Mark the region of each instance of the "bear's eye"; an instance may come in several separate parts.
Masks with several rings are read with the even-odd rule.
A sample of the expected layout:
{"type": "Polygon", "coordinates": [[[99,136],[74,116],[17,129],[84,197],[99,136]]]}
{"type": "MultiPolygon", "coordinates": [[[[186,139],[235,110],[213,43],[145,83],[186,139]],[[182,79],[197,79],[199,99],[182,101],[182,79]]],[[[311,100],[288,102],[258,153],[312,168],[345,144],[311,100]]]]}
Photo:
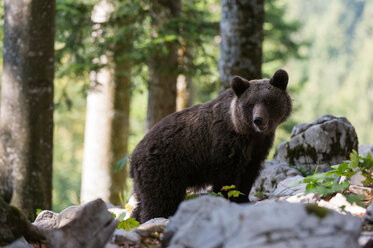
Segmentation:
{"type": "Polygon", "coordinates": [[[254,108],[254,104],[247,104],[245,107],[245,108],[250,109],[254,108]]]}

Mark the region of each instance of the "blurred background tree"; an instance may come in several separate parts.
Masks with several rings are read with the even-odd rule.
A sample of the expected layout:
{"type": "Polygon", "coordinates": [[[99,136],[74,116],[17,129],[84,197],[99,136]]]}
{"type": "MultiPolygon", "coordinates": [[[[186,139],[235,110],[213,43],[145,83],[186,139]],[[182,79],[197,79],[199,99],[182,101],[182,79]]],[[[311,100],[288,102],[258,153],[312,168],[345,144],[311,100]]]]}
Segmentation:
{"type": "Polygon", "coordinates": [[[53,149],[53,130],[54,62],[55,20],[56,4],[54,0],[13,1],[7,0],[4,4],[4,44],[1,101],[0,140],[0,196],[21,210],[30,220],[34,220],[37,208],[50,209],[52,205],[52,171],[53,149]]]}
{"type": "Polygon", "coordinates": [[[219,68],[221,91],[223,91],[229,88],[231,79],[234,75],[239,75],[248,79],[254,79],[262,77],[261,69],[262,65],[262,51],[263,35],[264,13],[264,0],[248,1],[236,1],[222,0],[222,10],[220,24],[220,35],[221,39],[220,46],[219,68]]]}

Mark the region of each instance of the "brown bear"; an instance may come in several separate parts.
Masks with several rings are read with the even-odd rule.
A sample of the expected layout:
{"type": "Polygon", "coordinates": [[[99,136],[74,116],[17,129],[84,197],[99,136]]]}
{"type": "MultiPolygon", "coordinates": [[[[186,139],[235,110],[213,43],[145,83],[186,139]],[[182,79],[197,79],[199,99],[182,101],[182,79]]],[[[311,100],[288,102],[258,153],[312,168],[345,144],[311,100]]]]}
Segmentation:
{"type": "Polygon", "coordinates": [[[286,90],[288,81],[288,73],[283,70],[277,70],[271,79],[247,80],[235,75],[230,83],[231,87],[216,98],[203,104],[197,105],[169,115],[153,127],[140,142],[132,153],[130,173],[134,183],[134,192],[139,203],[131,215],[142,223],[152,218],[159,217],[169,217],[175,213],[179,204],[184,200],[187,188],[192,187],[196,188],[211,185],[214,192],[219,192],[224,185],[235,185],[238,190],[246,195],[231,199],[237,202],[248,202],[248,195],[252,186],[273,143],[276,127],[288,118],[292,110],[292,101],[286,90]]]}

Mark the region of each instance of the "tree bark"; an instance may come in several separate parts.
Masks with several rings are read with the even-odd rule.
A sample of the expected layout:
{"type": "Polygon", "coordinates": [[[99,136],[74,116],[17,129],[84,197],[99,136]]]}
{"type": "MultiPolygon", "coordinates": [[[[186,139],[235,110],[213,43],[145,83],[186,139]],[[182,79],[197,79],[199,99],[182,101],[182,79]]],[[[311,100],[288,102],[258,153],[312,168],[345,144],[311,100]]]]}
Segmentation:
{"type": "Polygon", "coordinates": [[[230,87],[229,84],[231,79],[234,75],[238,75],[248,79],[254,79],[261,78],[262,50],[264,13],[264,0],[222,0],[222,13],[220,25],[221,38],[219,66],[219,71],[221,83],[221,91],[230,87]]]}
{"type": "MultiPolygon", "coordinates": [[[[127,174],[126,167],[116,173],[115,168],[118,161],[128,153],[129,122],[131,89],[131,72],[132,64],[130,58],[122,55],[132,52],[132,36],[128,34],[114,45],[114,50],[101,57],[106,61],[100,61],[106,65],[97,72],[92,72],[91,75],[93,76],[87,100],[86,126],[85,130],[84,153],[82,176],[81,201],[83,202],[95,199],[99,197],[116,205],[121,205],[119,196],[125,189],[127,174]]],[[[111,12],[114,10],[109,6],[107,1],[102,1],[97,6],[111,12]]],[[[109,16],[111,13],[105,13],[109,16]]],[[[92,16],[93,19],[98,17],[92,16]]]]}
{"type": "Polygon", "coordinates": [[[187,75],[180,74],[177,79],[177,105],[176,110],[179,111],[189,107],[192,106],[193,102],[193,82],[191,76],[187,75]]]}
{"type": "Polygon", "coordinates": [[[0,138],[1,142],[0,149],[0,193],[8,202],[11,198],[11,204],[21,209],[28,218],[33,219],[37,208],[44,209],[51,209],[52,189],[53,124],[54,64],[55,11],[55,0],[5,0],[4,49],[4,55],[2,83],[0,130],[0,138]]]}
{"type": "MultiPolygon", "coordinates": [[[[149,60],[149,75],[148,102],[146,126],[146,132],[150,130],[155,124],[169,114],[175,112],[176,108],[176,100],[177,90],[176,86],[178,73],[178,45],[176,40],[160,44],[151,51],[151,57],[149,60]]],[[[161,0],[157,1],[153,1],[152,14],[152,39],[159,38],[166,28],[167,31],[177,35],[178,31],[178,28],[175,24],[171,25],[167,24],[167,18],[177,18],[180,14],[180,0],[161,0]]]]}

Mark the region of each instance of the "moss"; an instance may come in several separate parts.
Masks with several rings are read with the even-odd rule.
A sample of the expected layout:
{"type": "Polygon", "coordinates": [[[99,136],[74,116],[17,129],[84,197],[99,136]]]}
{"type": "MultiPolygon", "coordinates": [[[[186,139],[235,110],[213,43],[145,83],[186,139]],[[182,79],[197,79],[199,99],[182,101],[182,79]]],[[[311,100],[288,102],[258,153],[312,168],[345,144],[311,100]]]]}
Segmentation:
{"type": "MultiPolygon", "coordinates": [[[[322,153],[324,161],[328,161],[332,160],[332,158],[342,154],[342,152],[341,150],[343,149],[340,144],[340,139],[342,134],[339,132],[337,132],[335,138],[332,138],[332,142],[330,145],[330,152],[328,153],[322,153]]],[[[348,152],[346,159],[348,158],[348,152]]]]}
{"type": "Polygon", "coordinates": [[[305,205],[305,211],[306,209],[307,213],[312,214],[320,218],[321,219],[325,218],[330,212],[328,209],[321,207],[320,207],[315,204],[307,204],[309,205],[305,205]]]}
{"type": "Polygon", "coordinates": [[[27,219],[22,213],[20,210],[13,206],[9,205],[7,209],[6,216],[6,224],[10,229],[16,238],[23,236],[29,241],[39,241],[45,239],[43,235],[34,227],[33,227],[27,219]]]}
{"type": "Polygon", "coordinates": [[[300,157],[302,157],[302,156],[311,158],[312,161],[315,165],[318,161],[317,160],[318,158],[317,153],[315,148],[309,145],[308,144],[305,148],[303,145],[299,145],[291,149],[289,147],[285,148],[287,149],[287,156],[289,160],[290,164],[297,164],[295,160],[300,157]]]}
{"type": "Polygon", "coordinates": [[[277,180],[273,179],[272,178],[271,183],[272,188],[274,188],[276,185],[276,181],[277,180]]]}

